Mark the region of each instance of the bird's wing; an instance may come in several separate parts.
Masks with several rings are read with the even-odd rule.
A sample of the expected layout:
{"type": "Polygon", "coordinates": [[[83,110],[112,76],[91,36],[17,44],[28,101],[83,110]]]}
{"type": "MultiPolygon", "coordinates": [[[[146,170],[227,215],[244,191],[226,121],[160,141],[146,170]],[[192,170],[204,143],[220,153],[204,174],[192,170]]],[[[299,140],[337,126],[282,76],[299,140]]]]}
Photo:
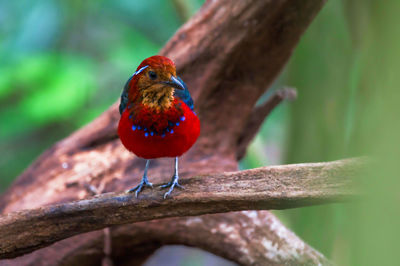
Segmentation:
{"type": "Polygon", "coordinates": [[[126,83],[124,87],[123,92],[122,92],[120,101],[119,110],[119,111],[122,116],[123,111],[124,111],[128,104],[128,98],[129,88],[129,84],[133,76],[131,76],[126,83]]]}
{"type": "Polygon", "coordinates": [[[179,98],[180,99],[192,110],[194,109],[194,103],[186,84],[183,82],[181,78],[177,77],[177,78],[183,85],[185,89],[183,90],[175,90],[174,95],[174,96],[179,98]]]}

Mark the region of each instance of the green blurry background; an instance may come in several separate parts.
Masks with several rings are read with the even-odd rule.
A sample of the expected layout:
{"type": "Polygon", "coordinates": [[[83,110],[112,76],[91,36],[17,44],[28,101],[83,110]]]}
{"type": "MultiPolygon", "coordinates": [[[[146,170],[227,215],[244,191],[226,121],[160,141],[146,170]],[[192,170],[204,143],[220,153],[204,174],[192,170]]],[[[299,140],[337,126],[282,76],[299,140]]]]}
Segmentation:
{"type": "MultiPolygon", "coordinates": [[[[242,169],[272,164],[325,161],[361,155],[370,155],[378,162],[360,178],[360,185],[367,193],[363,200],[349,204],[335,204],[275,212],[286,224],[308,243],[340,265],[396,265],[400,220],[398,204],[400,179],[398,174],[400,122],[399,94],[400,78],[400,29],[397,19],[400,9],[400,0],[377,1],[373,0],[330,0],[303,37],[290,62],[275,86],[289,85],[298,88],[298,98],[295,102],[281,104],[266,121],[241,164],[242,169]]],[[[97,116],[117,100],[125,82],[142,59],[157,53],[177,28],[201,6],[202,0],[163,1],[159,0],[137,1],[122,0],[110,1],[44,0],[38,1],[22,0],[16,1],[0,0],[0,152],[0,193],[42,152],[97,116]]],[[[191,255],[193,259],[180,261],[181,265],[205,264],[203,256],[191,255]]]]}

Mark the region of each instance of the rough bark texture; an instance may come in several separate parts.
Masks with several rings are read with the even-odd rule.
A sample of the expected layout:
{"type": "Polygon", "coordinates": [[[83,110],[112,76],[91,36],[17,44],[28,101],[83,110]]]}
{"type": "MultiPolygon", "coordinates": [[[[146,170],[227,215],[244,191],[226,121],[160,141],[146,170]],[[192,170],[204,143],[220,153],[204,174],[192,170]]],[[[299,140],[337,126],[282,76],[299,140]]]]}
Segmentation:
{"type": "Polygon", "coordinates": [[[109,226],[170,217],[187,216],[243,210],[282,209],[312,205],[342,200],[354,195],[352,190],[357,172],[357,164],[355,160],[349,160],[326,163],[300,164],[260,168],[250,170],[193,177],[185,180],[185,191],[175,192],[173,199],[163,200],[162,193],[159,188],[143,192],[138,199],[132,193],[106,193],[90,199],[10,213],[0,218],[0,258],[6,258],[15,257],[77,234],[99,229],[109,226]]]}
{"type": "MultiPolygon", "coordinates": [[[[284,227],[269,211],[243,211],[223,214],[212,214],[194,217],[172,218],[112,227],[111,231],[112,235],[113,250],[111,258],[115,265],[139,265],[155,250],[163,245],[174,244],[181,244],[198,247],[243,265],[330,265],[329,261],[325,259],[323,255],[311,248],[289,230],[284,227]]],[[[102,250],[103,244],[103,233],[101,230],[73,237],[56,243],[51,246],[12,260],[1,260],[0,265],[99,265],[103,254],[102,250]]]]}
{"type": "MultiPolygon", "coordinates": [[[[185,177],[202,174],[235,171],[237,167],[238,148],[242,140],[246,139],[246,126],[253,113],[255,103],[281,71],[290,56],[300,37],[326,0],[265,0],[239,1],[221,0],[217,1],[207,1],[203,8],[176,33],[160,53],[174,59],[179,74],[188,85],[196,102],[195,109],[202,122],[201,135],[196,145],[181,160],[181,175],[185,184],[185,177]]],[[[16,180],[12,186],[0,199],[0,210],[3,214],[24,209],[31,209],[46,205],[87,198],[90,194],[85,187],[89,184],[104,192],[120,191],[138,183],[145,163],[126,151],[117,139],[116,128],[119,117],[116,103],[95,121],[55,145],[43,154],[16,180]]],[[[242,253],[235,254],[222,250],[227,239],[212,237],[202,239],[197,227],[184,226],[188,218],[177,218],[117,227],[118,234],[111,230],[113,251],[117,254],[128,254],[117,258],[125,263],[140,263],[160,245],[171,242],[207,247],[210,251],[242,264],[265,262],[294,264],[312,256],[323,263],[324,259],[300,241],[304,248],[292,256],[278,256],[285,250],[297,250],[299,242],[279,244],[282,238],[279,230],[286,230],[273,215],[268,214],[268,224],[258,225],[256,218],[247,225],[273,243],[266,253],[255,251],[239,237],[230,240],[242,253]],[[135,253],[130,252],[133,244],[125,246],[126,236],[130,236],[132,228],[144,228],[144,224],[149,224],[148,234],[154,237],[153,242],[146,245],[136,244],[135,253]],[[181,225],[172,237],[168,232],[160,233],[162,228],[167,228],[171,220],[181,225]],[[273,253],[281,260],[270,259],[268,254],[273,253]],[[245,258],[241,258],[246,247],[250,250],[245,258]],[[157,223],[156,228],[149,226],[157,223]]],[[[85,256],[92,260],[82,260],[80,265],[89,265],[94,261],[101,261],[103,254],[103,232],[92,232],[62,241],[52,246],[17,259],[14,263],[27,264],[46,264],[52,256],[60,258],[59,263],[70,265],[85,256]],[[61,245],[55,253],[55,245],[61,245]]],[[[172,173],[172,160],[163,159],[153,163],[149,173],[151,181],[155,183],[166,182],[172,173]]],[[[236,228],[241,226],[239,222],[244,213],[218,214],[206,216],[208,223],[216,224],[209,232],[224,222],[236,228]]],[[[216,182],[209,179],[202,179],[199,185],[205,187],[216,182]]],[[[184,195],[177,190],[175,195],[184,195]]],[[[146,242],[144,237],[138,239],[146,242]]]]}

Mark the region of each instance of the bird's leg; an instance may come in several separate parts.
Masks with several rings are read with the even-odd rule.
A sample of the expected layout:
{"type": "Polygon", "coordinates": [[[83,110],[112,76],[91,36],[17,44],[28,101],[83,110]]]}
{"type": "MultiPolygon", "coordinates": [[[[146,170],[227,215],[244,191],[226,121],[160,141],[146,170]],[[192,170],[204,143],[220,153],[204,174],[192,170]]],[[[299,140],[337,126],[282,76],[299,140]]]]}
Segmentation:
{"type": "Polygon", "coordinates": [[[138,197],[138,195],[141,191],[143,187],[143,186],[147,186],[152,187],[152,182],[151,184],[148,180],[147,173],[150,161],[151,160],[147,160],[142,180],[141,181],[137,186],[128,190],[127,193],[131,193],[135,191],[135,196],[138,197]]]}
{"type": "Polygon", "coordinates": [[[174,174],[171,181],[166,184],[161,186],[163,188],[171,187],[170,188],[164,195],[164,199],[170,195],[173,190],[175,186],[180,188],[183,189],[185,188],[178,183],[179,178],[178,171],[178,157],[176,157],[175,160],[175,169],[174,174]]]}

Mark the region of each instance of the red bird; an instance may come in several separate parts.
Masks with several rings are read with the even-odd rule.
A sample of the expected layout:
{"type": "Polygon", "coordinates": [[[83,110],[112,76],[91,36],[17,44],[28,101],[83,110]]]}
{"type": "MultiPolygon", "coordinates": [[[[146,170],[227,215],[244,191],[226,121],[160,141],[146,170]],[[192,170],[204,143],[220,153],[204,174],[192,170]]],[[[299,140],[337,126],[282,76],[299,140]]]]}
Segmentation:
{"type": "Polygon", "coordinates": [[[200,132],[200,122],[193,110],[193,101],[185,84],[176,74],[175,64],[168,58],[161,56],[153,56],[144,60],[138,67],[136,71],[127,82],[122,93],[119,109],[121,116],[118,128],[118,134],[123,145],[130,151],[139,157],[147,159],[143,177],[139,184],[127,192],[135,192],[136,198],[144,186],[152,187],[147,176],[150,159],[165,157],[175,157],[175,171],[171,181],[162,187],[170,187],[168,191],[164,194],[164,198],[171,194],[175,186],[183,188],[178,182],[178,157],[190,149],[197,139],[200,132]]]}

